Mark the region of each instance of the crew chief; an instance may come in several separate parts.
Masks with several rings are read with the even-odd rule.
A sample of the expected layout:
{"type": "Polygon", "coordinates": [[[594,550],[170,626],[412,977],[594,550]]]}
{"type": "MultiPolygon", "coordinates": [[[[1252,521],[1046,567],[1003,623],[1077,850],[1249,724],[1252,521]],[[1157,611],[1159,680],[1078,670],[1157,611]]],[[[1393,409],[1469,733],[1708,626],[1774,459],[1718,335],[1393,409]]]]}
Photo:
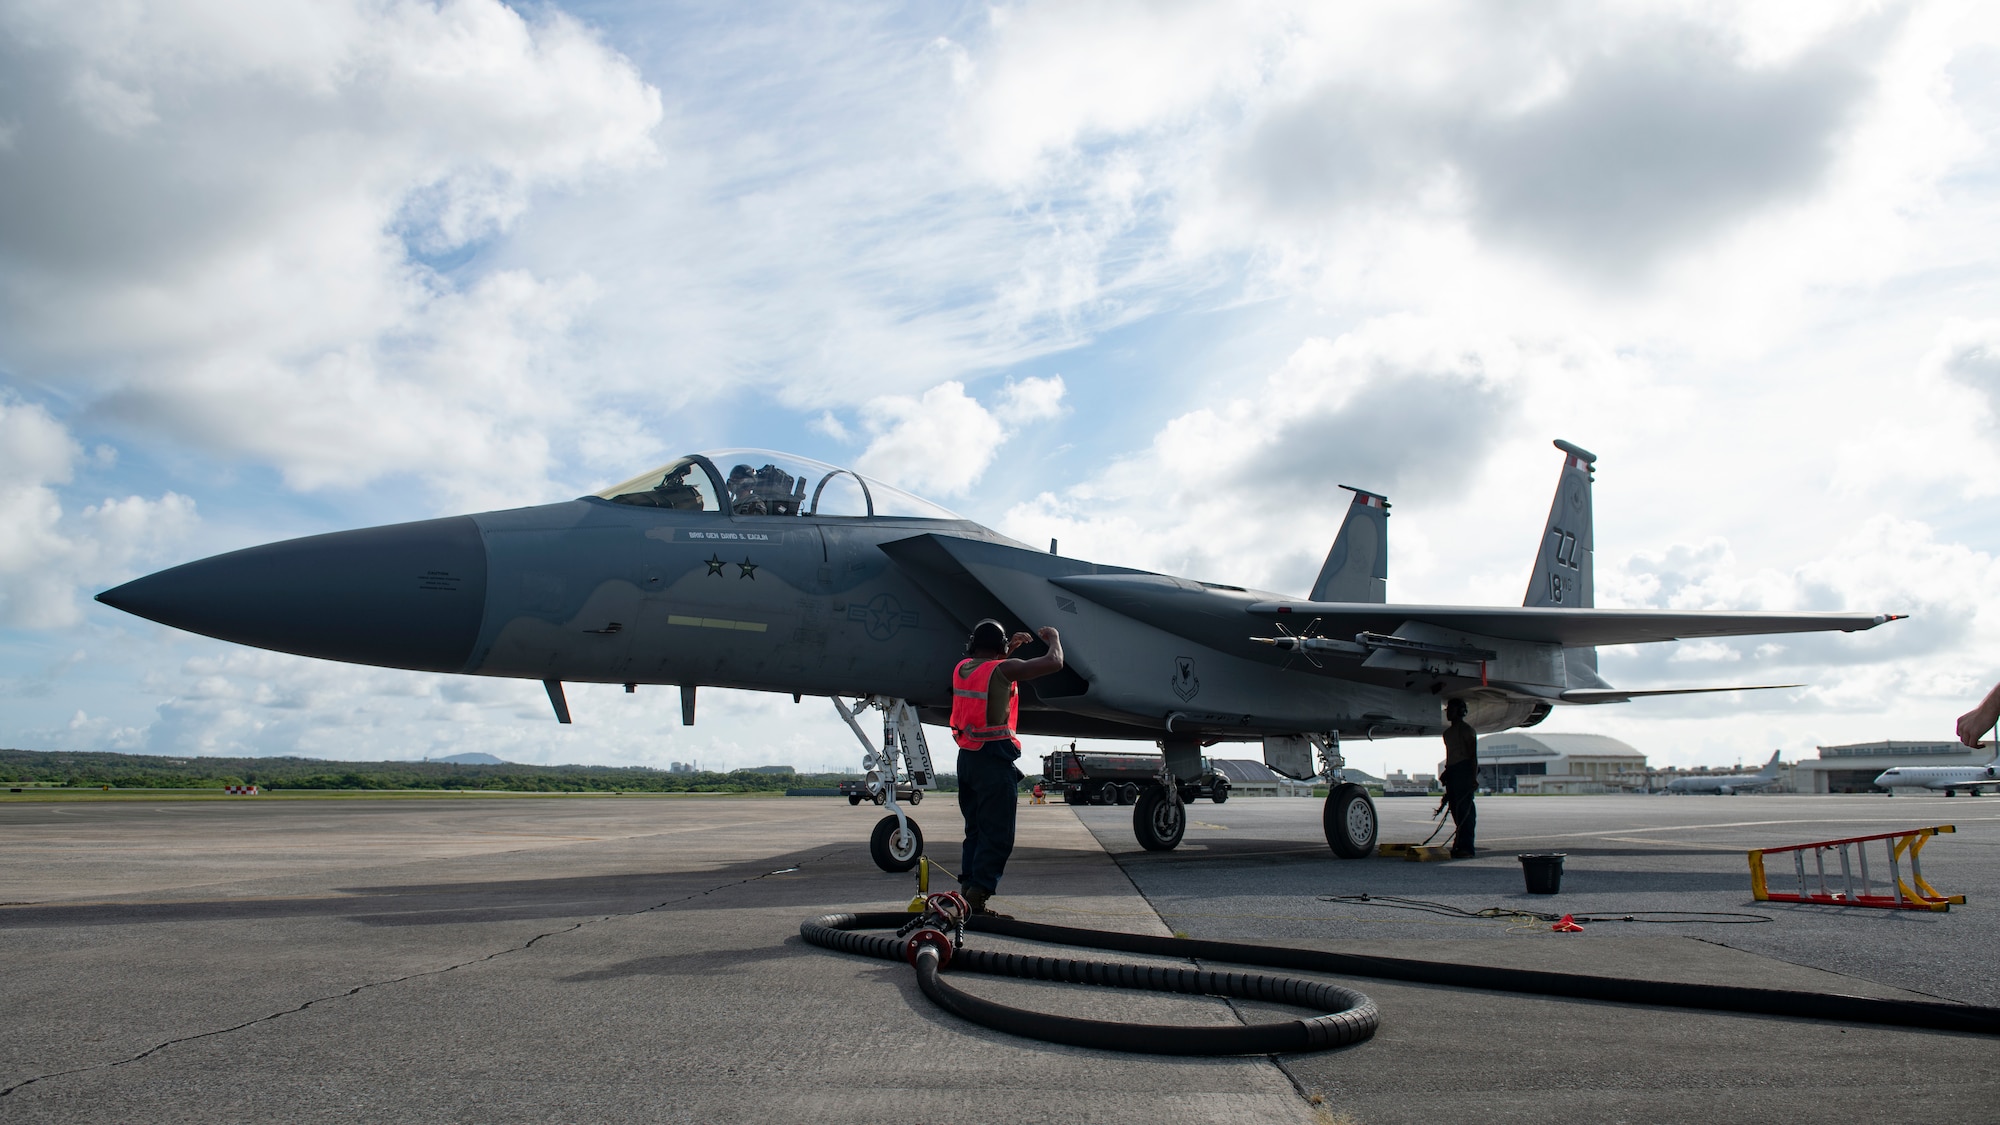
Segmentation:
{"type": "Polygon", "coordinates": [[[1032,640],[1026,632],[1009,635],[997,620],[980,620],[970,637],[965,656],[952,670],[953,699],[951,725],[959,750],[957,761],[960,807],[965,823],[959,882],[974,914],[993,914],[987,902],[995,892],[1015,841],[1017,782],[1024,776],[1013,764],[1022,753],[1016,730],[1018,719],[1018,683],[1051,674],[1065,666],[1058,630],[1043,626],[1037,633],[1049,650],[1044,655],[1027,660],[1011,658],[1011,653],[1032,640]]]}

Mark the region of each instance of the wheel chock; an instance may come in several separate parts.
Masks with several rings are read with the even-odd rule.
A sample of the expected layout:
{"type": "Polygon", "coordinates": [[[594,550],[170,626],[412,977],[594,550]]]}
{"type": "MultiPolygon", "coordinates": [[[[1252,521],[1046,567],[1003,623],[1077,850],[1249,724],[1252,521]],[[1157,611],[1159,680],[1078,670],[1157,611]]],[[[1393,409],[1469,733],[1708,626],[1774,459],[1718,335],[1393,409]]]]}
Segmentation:
{"type": "Polygon", "coordinates": [[[1575,922],[1572,914],[1564,914],[1559,920],[1552,924],[1551,928],[1552,932],[1567,933],[1576,933],[1584,931],[1584,926],[1575,922]]]}
{"type": "Polygon", "coordinates": [[[1419,862],[1431,862],[1451,859],[1449,846],[1407,843],[1377,843],[1377,856],[1383,858],[1398,858],[1419,862]]]}

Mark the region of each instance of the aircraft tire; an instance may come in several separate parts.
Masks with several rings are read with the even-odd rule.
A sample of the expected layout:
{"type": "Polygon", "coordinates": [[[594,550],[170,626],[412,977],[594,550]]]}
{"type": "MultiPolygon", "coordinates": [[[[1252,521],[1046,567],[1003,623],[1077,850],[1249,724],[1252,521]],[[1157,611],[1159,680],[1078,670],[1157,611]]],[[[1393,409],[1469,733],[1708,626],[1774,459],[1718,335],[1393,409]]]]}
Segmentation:
{"type": "Polygon", "coordinates": [[[870,843],[871,858],[884,871],[894,873],[907,872],[915,866],[923,854],[923,839],[920,827],[914,820],[907,820],[909,839],[898,839],[898,818],[892,814],[879,820],[871,834],[870,843]]]}
{"type": "Polygon", "coordinates": [[[1148,786],[1141,794],[1134,808],[1134,832],[1138,842],[1148,851],[1172,851],[1182,840],[1186,825],[1185,806],[1169,799],[1167,794],[1157,786],[1148,786]]]}
{"type": "Polygon", "coordinates": [[[1326,799],[1323,809],[1323,828],[1328,844],[1336,856],[1345,859],[1367,858],[1376,847],[1378,820],[1375,809],[1365,790],[1353,783],[1343,783],[1333,788],[1326,799]]]}

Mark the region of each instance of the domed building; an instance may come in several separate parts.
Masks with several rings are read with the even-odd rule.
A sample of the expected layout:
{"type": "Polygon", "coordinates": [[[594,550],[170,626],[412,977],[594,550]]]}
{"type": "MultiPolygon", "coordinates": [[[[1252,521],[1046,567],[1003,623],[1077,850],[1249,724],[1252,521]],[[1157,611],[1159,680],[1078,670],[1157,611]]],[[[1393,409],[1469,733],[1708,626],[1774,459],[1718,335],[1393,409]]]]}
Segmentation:
{"type": "Polygon", "coordinates": [[[1477,749],[1481,788],[1493,792],[1589,794],[1641,789],[1646,785],[1646,757],[1642,752],[1617,739],[1599,734],[1539,733],[1512,731],[1480,737],[1477,749]]]}

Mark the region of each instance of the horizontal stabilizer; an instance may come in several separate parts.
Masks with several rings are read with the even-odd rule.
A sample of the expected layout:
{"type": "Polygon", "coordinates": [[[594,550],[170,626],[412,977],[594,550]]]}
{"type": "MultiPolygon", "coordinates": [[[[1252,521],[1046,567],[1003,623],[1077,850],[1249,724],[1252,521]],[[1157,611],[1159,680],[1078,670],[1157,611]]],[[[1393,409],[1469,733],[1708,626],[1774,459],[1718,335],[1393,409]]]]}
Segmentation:
{"type": "Polygon", "coordinates": [[[1565,702],[1579,704],[1622,703],[1636,698],[1758,690],[1773,690],[1804,687],[1803,683],[1780,685],[1756,685],[1648,690],[1598,689],[1573,689],[1562,692],[1560,698],[1565,702]]]}

